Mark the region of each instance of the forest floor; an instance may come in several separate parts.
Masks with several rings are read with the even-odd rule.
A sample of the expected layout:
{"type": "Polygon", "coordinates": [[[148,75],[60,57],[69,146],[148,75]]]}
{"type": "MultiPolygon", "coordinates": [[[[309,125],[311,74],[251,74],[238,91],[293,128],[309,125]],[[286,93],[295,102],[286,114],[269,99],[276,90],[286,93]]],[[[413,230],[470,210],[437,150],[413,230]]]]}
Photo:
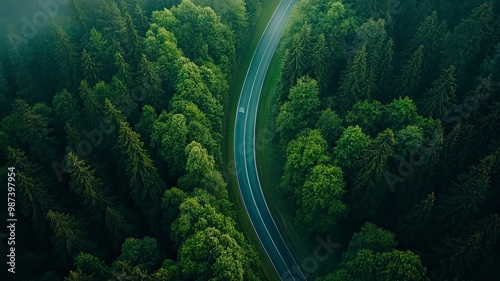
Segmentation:
{"type": "Polygon", "coordinates": [[[234,168],[234,152],[233,148],[234,126],[235,116],[241,90],[250,62],[260,39],[274,11],[280,2],[280,0],[269,0],[264,3],[257,23],[249,33],[250,38],[245,47],[239,54],[239,63],[233,74],[232,80],[230,86],[230,94],[228,103],[226,106],[224,129],[223,148],[223,173],[228,183],[228,188],[230,200],[235,207],[237,214],[239,227],[254,246],[259,256],[261,262],[261,268],[263,277],[271,281],[280,280],[273,266],[263,248],[254,230],[246,212],[237,183],[234,168]]]}

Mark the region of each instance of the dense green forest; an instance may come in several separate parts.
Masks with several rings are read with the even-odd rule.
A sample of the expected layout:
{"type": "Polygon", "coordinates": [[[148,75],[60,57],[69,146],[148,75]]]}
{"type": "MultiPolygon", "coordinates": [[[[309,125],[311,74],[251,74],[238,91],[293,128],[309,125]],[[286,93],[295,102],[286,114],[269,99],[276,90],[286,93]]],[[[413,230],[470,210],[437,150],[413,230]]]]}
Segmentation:
{"type": "MultiPolygon", "coordinates": [[[[16,250],[16,277],[20,280],[256,280],[262,279],[257,253],[237,227],[236,213],[228,198],[227,184],[221,173],[221,153],[222,127],[232,70],[237,66],[237,57],[261,8],[260,0],[186,0],[180,1],[138,0],[43,1],[49,8],[29,7],[16,1],[6,1],[3,12],[24,5],[24,12],[33,22],[25,24],[15,16],[2,17],[0,71],[0,161],[2,182],[7,182],[7,167],[15,167],[17,209],[16,250]],[[39,14],[47,10],[46,21],[39,14]]],[[[0,252],[4,266],[10,248],[2,239],[0,252]]],[[[1,280],[13,280],[11,274],[1,280]]]]}
{"type": "MultiPolygon", "coordinates": [[[[4,0],[0,6],[0,180],[8,182],[8,167],[15,167],[16,205],[16,279],[29,280],[265,280],[255,248],[243,234],[221,170],[227,166],[223,161],[224,126],[231,98],[230,85],[261,10],[262,0],[48,0],[27,7],[14,0],[4,0]]],[[[341,263],[330,264],[328,273],[315,279],[319,281],[382,280],[496,280],[500,274],[500,68],[500,1],[487,0],[299,0],[278,50],[281,60],[279,83],[275,93],[277,111],[271,127],[284,161],[280,189],[296,228],[306,236],[342,231],[351,239],[342,243],[341,263]]],[[[9,248],[1,232],[0,255],[5,266],[9,248]]],[[[13,276],[2,270],[1,281],[13,276]]]]}
{"type": "Polygon", "coordinates": [[[301,0],[296,6],[281,46],[281,71],[277,97],[278,110],[275,119],[275,128],[285,160],[280,188],[291,206],[296,227],[307,233],[319,234],[340,229],[352,236],[345,244],[340,264],[330,264],[330,273],[316,280],[497,280],[500,275],[500,203],[500,1],[468,0],[459,2],[446,0],[301,0]]]}

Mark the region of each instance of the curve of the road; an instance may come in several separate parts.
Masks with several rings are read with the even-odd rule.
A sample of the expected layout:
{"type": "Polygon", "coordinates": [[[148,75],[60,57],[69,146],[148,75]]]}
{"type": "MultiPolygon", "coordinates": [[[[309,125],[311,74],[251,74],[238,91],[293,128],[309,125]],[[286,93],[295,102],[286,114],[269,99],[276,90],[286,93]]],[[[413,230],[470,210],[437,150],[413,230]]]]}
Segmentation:
{"type": "Polygon", "coordinates": [[[256,121],[258,105],[261,91],[272,57],[277,47],[293,6],[297,0],[282,0],[276,9],[263,34],[254,53],[246,75],[239,100],[234,129],[234,156],[237,179],[243,201],[248,215],[255,231],[263,247],[270,259],[275,269],[282,280],[306,280],[299,266],[287,246],[274,221],[267,205],[259,180],[255,158],[256,121]]]}

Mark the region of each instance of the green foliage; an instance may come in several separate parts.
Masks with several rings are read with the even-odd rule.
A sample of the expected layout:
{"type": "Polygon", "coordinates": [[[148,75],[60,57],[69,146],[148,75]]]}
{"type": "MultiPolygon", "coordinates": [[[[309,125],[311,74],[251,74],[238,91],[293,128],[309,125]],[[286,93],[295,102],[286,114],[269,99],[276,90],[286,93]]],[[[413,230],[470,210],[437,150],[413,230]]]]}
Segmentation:
{"type": "Polygon", "coordinates": [[[390,103],[385,106],[385,113],[384,117],[386,126],[395,130],[399,130],[403,128],[408,125],[418,124],[420,118],[417,111],[417,107],[413,101],[413,100],[407,97],[401,98],[395,99],[390,103]]]}
{"type": "MultiPolygon", "coordinates": [[[[164,217],[166,222],[171,222],[175,220],[179,216],[180,212],[180,206],[182,202],[184,202],[188,195],[187,193],[180,189],[175,187],[172,187],[164,192],[162,199],[162,208],[164,217]]],[[[170,230],[170,225],[166,225],[167,232],[171,231],[170,230]]]]}
{"type": "Polygon", "coordinates": [[[311,60],[311,65],[314,70],[314,74],[319,85],[322,90],[326,89],[328,83],[329,73],[329,60],[328,62],[329,50],[327,44],[325,34],[320,34],[312,49],[311,60]]]}
{"type": "MultiPolygon", "coordinates": [[[[89,57],[88,59],[94,64],[94,68],[95,75],[94,80],[88,79],[85,75],[84,78],[91,82],[96,82],[99,80],[109,78],[105,75],[101,75],[108,72],[109,68],[113,61],[112,58],[113,52],[111,47],[109,43],[102,34],[102,33],[93,28],[89,32],[87,38],[84,39],[84,48],[82,52],[82,66],[90,66],[89,63],[84,61],[85,55],[84,57],[83,52],[87,52],[89,57]]],[[[83,68],[84,72],[92,73],[90,69],[83,68]]]]}
{"type": "Polygon", "coordinates": [[[341,167],[342,167],[345,172],[350,172],[355,170],[359,165],[359,160],[361,159],[363,151],[367,147],[370,142],[370,137],[366,135],[358,125],[354,126],[349,126],[345,129],[340,138],[336,143],[333,154],[333,158],[335,163],[341,167]]]}
{"type": "Polygon", "coordinates": [[[394,251],[379,254],[377,258],[378,264],[377,280],[385,281],[396,280],[402,280],[406,281],[415,280],[430,280],[426,275],[427,270],[422,264],[419,256],[410,251],[406,251],[392,250],[394,251]]]}
{"type": "Polygon", "coordinates": [[[465,237],[453,238],[445,237],[441,242],[439,246],[433,248],[432,255],[438,258],[440,262],[439,269],[443,274],[452,273],[456,274],[457,276],[461,276],[465,270],[470,270],[475,265],[479,258],[479,256],[482,251],[482,237],[481,233],[474,233],[465,237]]]}
{"type": "Polygon", "coordinates": [[[121,53],[120,52],[116,52],[114,56],[114,65],[117,70],[117,77],[122,81],[129,87],[131,87],[134,83],[132,76],[130,65],[125,61],[121,53]]]}
{"type": "Polygon", "coordinates": [[[71,41],[70,37],[66,33],[61,26],[55,24],[53,25],[54,33],[56,38],[56,42],[54,50],[54,55],[59,67],[59,75],[62,77],[66,87],[73,88],[78,78],[78,62],[76,49],[75,45],[71,41]]]}
{"type": "Polygon", "coordinates": [[[388,280],[424,280],[428,281],[427,270],[423,265],[419,256],[410,251],[402,251],[394,249],[396,245],[394,234],[388,231],[382,229],[370,223],[367,223],[362,226],[361,230],[353,235],[346,251],[343,255],[339,268],[331,274],[316,280],[388,280]]]}
{"type": "MultiPolygon", "coordinates": [[[[494,187],[498,180],[491,165],[498,157],[490,153],[498,147],[499,104],[497,93],[498,22],[495,12],[500,8],[498,1],[468,0],[458,6],[443,0],[403,1],[372,0],[368,1],[303,1],[299,2],[292,13],[291,22],[285,31],[281,49],[282,60],[280,80],[276,95],[279,102],[276,124],[285,158],[281,183],[287,197],[298,204],[294,219],[307,229],[317,232],[328,229],[328,223],[320,230],[308,225],[306,218],[319,224],[326,212],[311,205],[305,210],[302,196],[305,184],[313,186],[308,180],[314,167],[335,165],[342,169],[345,181],[347,220],[360,225],[368,219],[376,221],[382,218],[387,229],[397,229],[402,243],[414,252],[425,253],[428,245],[439,245],[442,232],[454,237],[459,233],[484,235],[481,216],[498,213],[498,205],[494,202],[498,192],[494,187]],[[318,130],[330,146],[333,160],[317,165],[302,165],[301,148],[297,142],[308,143],[306,137],[312,129],[318,130]],[[294,103],[299,108],[316,107],[312,114],[299,115],[300,110],[290,110],[292,99],[285,94],[294,89],[297,78],[310,74],[319,84],[318,106],[305,95],[299,96],[294,103]],[[308,121],[308,117],[316,118],[314,123],[308,121]]],[[[419,258],[410,252],[394,252],[382,255],[376,251],[364,251],[348,270],[343,267],[317,280],[429,280],[419,258]]],[[[460,269],[458,264],[450,267],[447,255],[424,255],[430,275],[436,278],[453,278],[454,274],[468,280],[482,280],[493,275],[493,266],[499,255],[483,250],[469,253],[475,262],[460,269]],[[480,261],[487,266],[472,269],[480,261]]],[[[323,197],[310,201],[318,204],[322,202],[323,197]]],[[[315,154],[308,159],[315,161],[319,158],[315,154]]],[[[330,220],[331,228],[336,220],[330,220]]],[[[335,201],[329,206],[338,206],[335,201]]]]}
{"type": "Polygon", "coordinates": [[[297,83],[299,78],[300,78],[306,74],[310,64],[311,59],[310,55],[311,53],[311,28],[306,22],[300,31],[300,32],[295,35],[289,48],[285,52],[282,63],[283,75],[285,77],[289,77],[283,86],[286,89],[291,88],[297,83]]]}
{"type": "Polygon", "coordinates": [[[311,130],[306,132],[288,144],[286,152],[287,157],[282,178],[282,188],[291,194],[294,194],[296,189],[301,188],[305,182],[305,178],[312,170],[316,165],[325,164],[329,161],[329,156],[326,154],[327,144],[319,131],[315,130],[311,130]]]}
{"type": "Polygon", "coordinates": [[[399,85],[397,92],[402,96],[408,96],[406,95],[414,96],[418,89],[418,86],[421,78],[422,72],[422,65],[423,59],[424,45],[420,45],[402,67],[401,74],[399,78],[399,85]]]}
{"type": "Polygon", "coordinates": [[[394,234],[375,225],[367,222],[361,228],[359,232],[354,233],[349,243],[346,251],[342,256],[343,261],[348,261],[354,258],[357,252],[362,249],[366,249],[375,252],[388,252],[394,248],[397,244],[394,234]]]}
{"type": "Polygon", "coordinates": [[[309,232],[322,232],[335,225],[338,220],[345,214],[347,207],[342,200],[345,184],[343,180],[342,170],[338,167],[322,165],[316,165],[307,177],[303,187],[295,191],[299,206],[296,217],[297,226],[309,232]]]}
{"type": "Polygon", "coordinates": [[[316,80],[312,79],[306,76],[299,79],[296,85],[291,88],[288,100],[281,106],[279,114],[276,119],[276,124],[277,130],[280,134],[281,139],[283,143],[287,143],[294,138],[301,131],[312,126],[317,120],[317,113],[320,103],[318,86],[316,80]]]}
{"type": "Polygon", "coordinates": [[[217,64],[222,64],[224,68],[230,66],[235,59],[234,32],[227,26],[222,23],[220,19],[212,9],[208,7],[203,8],[194,4],[188,0],[184,0],[177,6],[168,10],[153,12],[153,22],[173,32],[178,40],[179,47],[185,52],[186,56],[198,64],[211,59],[217,64]]]}
{"type": "Polygon", "coordinates": [[[105,213],[105,222],[108,240],[111,241],[115,249],[119,247],[124,240],[128,237],[134,236],[135,228],[131,225],[120,211],[111,207],[107,207],[105,213]]]}
{"type": "Polygon", "coordinates": [[[53,234],[52,241],[59,254],[64,255],[74,256],[80,251],[89,249],[89,244],[86,235],[80,222],[77,221],[73,215],[50,210],[47,213],[46,217],[50,224],[53,234]]]}
{"type": "Polygon", "coordinates": [[[382,120],[384,107],[380,102],[375,100],[371,101],[365,100],[360,101],[356,102],[350,111],[348,111],[345,117],[345,123],[350,126],[358,126],[365,132],[371,135],[375,134],[378,130],[378,126],[382,120]]]}
{"type": "Polygon", "coordinates": [[[460,24],[456,26],[451,34],[447,39],[445,43],[447,47],[446,52],[447,56],[443,63],[445,67],[452,65],[456,67],[459,77],[463,77],[466,68],[473,59],[480,54],[482,47],[491,34],[494,27],[493,1],[487,1],[481,5],[473,9],[468,17],[461,20],[460,24]]]}
{"type": "Polygon", "coordinates": [[[86,275],[98,280],[103,280],[109,278],[109,270],[106,266],[103,261],[96,257],[88,253],[80,252],[75,258],[75,266],[80,274],[86,275]]]}
{"type": "Polygon", "coordinates": [[[179,251],[181,270],[183,278],[193,280],[243,280],[244,272],[242,259],[244,258],[243,250],[233,238],[226,234],[221,233],[217,228],[208,228],[197,233],[185,241],[179,251]],[[199,241],[205,241],[202,243],[199,241]]]}
{"type": "Polygon", "coordinates": [[[82,65],[81,67],[83,74],[84,79],[91,82],[91,83],[95,83],[98,79],[99,74],[101,71],[99,66],[97,63],[95,58],[85,49],[84,49],[81,56],[81,61],[82,65]]]}
{"type": "Polygon", "coordinates": [[[330,144],[336,142],[341,135],[345,128],[344,128],[342,124],[342,119],[338,115],[338,114],[329,108],[321,112],[318,119],[316,123],[316,127],[322,134],[325,140],[330,144]]]}
{"type": "Polygon", "coordinates": [[[416,236],[419,232],[424,230],[424,226],[428,223],[432,215],[433,210],[435,205],[435,200],[436,200],[434,192],[432,192],[423,199],[415,204],[410,211],[406,213],[404,217],[400,220],[399,226],[401,237],[406,240],[410,240],[416,236]]]}
{"type": "Polygon", "coordinates": [[[116,261],[122,261],[126,262],[130,266],[134,267],[136,266],[148,272],[152,271],[157,265],[159,260],[158,253],[158,247],[156,239],[148,237],[144,237],[140,239],[134,238],[130,238],[126,239],[122,246],[121,250],[121,254],[116,261]]]}
{"type": "Polygon", "coordinates": [[[389,159],[393,154],[393,148],[395,144],[395,139],[394,134],[391,129],[387,129],[382,132],[366,146],[361,159],[361,168],[355,180],[354,185],[354,189],[361,189],[365,196],[365,198],[369,198],[374,202],[385,190],[381,190],[380,183],[384,174],[387,170],[387,163],[389,159]]]}
{"type": "Polygon", "coordinates": [[[456,101],[456,91],[458,87],[455,74],[455,66],[450,66],[441,73],[440,77],[433,82],[431,88],[425,93],[425,97],[422,101],[422,111],[426,114],[438,118],[447,115],[452,106],[456,101]]]}
{"type": "Polygon", "coordinates": [[[142,138],[145,142],[148,142],[153,131],[154,124],[158,117],[153,107],[149,105],[145,105],[144,107],[143,105],[141,116],[139,121],[135,124],[134,128],[137,132],[142,138]]]}
{"type": "Polygon", "coordinates": [[[343,72],[340,86],[338,90],[338,99],[337,108],[343,112],[345,112],[351,108],[358,100],[366,99],[370,99],[375,87],[374,74],[368,65],[366,48],[363,46],[355,55],[353,59],[349,64],[346,70],[343,72]]]}
{"type": "MultiPolygon", "coordinates": [[[[407,50],[408,55],[413,54],[406,66],[409,69],[406,71],[411,71],[415,73],[421,73],[421,76],[427,78],[432,76],[430,75],[435,73],[435,67],[439,57],[442,52],[444,46],[444,42],[447,36],[447,24],[443,21],[439,22],[439,19],[435,10],[433,13],[425,17],[419,25],[415,33],[409,42],[407,50]],[[417,66],[413,64],[417,62],[421,60],[422,69],[411,69],[412,66],[417,66]],[[421,55],[417,52],[421,45],[423,49],[421,59],[418,58],[421,55]],[[418,61],[413,61],[415,59],[418,61]]],[[[411,75],[406,77],[404,75],[402,78],[416,77],[411,75]]]]}
{"type": "Polygon", "coordinates": [[[385,13],[389,11],[390,6],[392,3],[388,0],[371,0],[365,1],[357,0],[353,2],[355,2],[355,6],[358,14],[363,18],[369,18],[371,17],[376,18],[380,16],[386,16],[385,13]]]}
{"type": "MultiPolygon", "coordinates": [[[[238,245],[240,252],[232,261],[227,253],[234,249],[229,244],[211,268],[215,277],[228,280],[258,280],[258,256],[236,227],[234,209],[228,200],[227,185],[218,169],[222,166],[222,138],[225,108],[228,103],[230,79],[236,67],[236,49],[246,46],[248,18],[255,22],[261,1],[222,1],[200,0],[187,1],[69,0],[67,16],[55,17],[50,13],[63,10],[49,12],[51,28],[45,30],[35,21],[34,37],[0,54],[0,150],[5,153],[0,159],[0,166],[16,166],[16,185],[20,215],[26,218],[28,223],[19,225],[19,233],[38,232],[31,240],[18,244],[18,251],[29,254],[19,262],[28,264],[20,279],[60,280],[64,274],[68,280],[182,280],[182,268],[180,251],[187,239],[210,226],[202,223],[186,230],[189,234],[176,241],[168,237],[179,237],[169,229],[178,216],[188,216],[181,204],[189,198],[195,197],[203,208],[193,214],[192,221],[202,221],[213,217],[213,225],[238,245]],[[137,239],[148,234],[161,245],[137,239]],[[239,267],[233,271],[227,266],[234,261],[239,267]],[[166,260],[161,269],[156,269],[165,257],[176,258],[166,260]],[[117,259],[118,249],[123,242],[122,256],[117,259]],[[179,186],[188,191],[169,187],[173,185],[179,186]],[[112,263],[109,267],[100,260],[112,263]],[[74,267],[70,263],[76,255],[74,267]],[[53,181],[54,172],[59,182],[53,181]]],[[[7,31],[9,37],[17,32],[12,25],[7,31]]],[[[31,32],[31,22],[26,28],[31,32]]]]}
{"type": "Polygon", "coordinates": [[[206,149],[203,148],[201,144],[194,141],[185,147],[186,166],[185,168],[186,174],[179,178],[179,182],[180,186],[187,190],[192,190],[197,187],[205,189],[210,193],[220,198],[227,198],[226,184],[220,172],[216,170],[213,156],[209,155],[206,149]]]}
{"type": "Polygon", "coordinates": [[[212,125],[211,127],[214,132],[221,132],[222,128],[222,123],[221,119],[224,113],[222,108],[221,101],[217,100],[210,91],[205,83],[204,83],[200,69],[194,62],[187,62],[182,65],[177,78],[178,80],[175,86],[176,93],[171,101],[171,106],[174,111],[179,111],[178,108],[183,104],[190,101],[206,114],[212,125]]]}
{"type": "Polygon", "coordinates": [[[424,140],[423,129],[416,125],[409,125],[395,133],[396,139],[396,148],[395,150],[396,154],[405,156],[409,154],[417,151],[422,145],[424,140]]]}
{"type": "Polygon", "coordinates": [[[94,92],[91,89],[87,81],[83,79],[80,83],[79,90],[80,98],[83,104],[83,109],[85,116],[90,123],[97,126],[99,124],[100,120],[103,116],[103,106],[99,103],[98,98],[94,92]]]}
{"type": "Polygon", "coordinates": [[[105,192],[106,191],[101,180],[95,176],[96,171],[83,160],[72,152],[68,152],[66,159],[66,166],[71,178],[70,187],[73,192],[77,194],[85,206],[91,211],[99,215],[103,215],[105,207],[108,204],[105,192]]]}
{"type": "Polygon", "coordinates": [[[158,69],[156,67],[153,63],[149,61],[145,55],[141,55],[138,70],[139,73],[138,78],[138,82],[141,87],[145,92],[141,94],[146,95],[146,101],[154,107],[154,108],[161,109],[163,97],[162,80],[159,75],[158,69]]]}
{"type": "Polygon", "coordinates": [[[15,172],[16,184],[21,208],[19,209],[24,216],[30,217],[34,225],[38,228],[42,226],[46,215],[50,208],[57,208],[58,204],[54,202],[54,198],[47,190],[48,183],[47,178],[43,176],[41,166],[30,162],[25,153],[21,150],[8,147],[7,148],[6,154],[9,166],[19,169],[15,172]]]}
{"type": "Polygon", "coordinates": [[[473,215],[477,214],[485,200],[491,185],[491,179],[492,168],[496,160],[495,156],[491,155],[484,158],[477,164],[470,167],[469,171],[461,174],[457,177],[456,181],[453,182],[450,190],[451,194],[444,199],[440,208],[440,214],[445,224],[447,225],[455,223],[459,221],[470,221],[473,215]]]}
{"type": "Polygon", "coordinates": [[[1,120],[2,130],[10,136],[8,144],[13,147],[20,147],[29,150],[30,154],[36,159],[45,163],[55,155],[54,145],[55,143],[54,130],[50,125],[50,119],[46,116],[41,115],[33,111],[27,103],[23,100],[17,99],[12,105],[12,113],[1,120]]]}
{"type": "Polygon", "coordinates": [[[246,29],[248,24],[247,17],[256,15],[252,13],[247,14],[245,4],[245,2],[249,1],[237,0],[192,0],[193,3],[202,7],[208,7],[212,8],[217,15],[220,16],[221,22],[228,26],[235,34],[235,38],[236,48],[241,47],[241,43],[245,41],[246,35],[246,29]]]}

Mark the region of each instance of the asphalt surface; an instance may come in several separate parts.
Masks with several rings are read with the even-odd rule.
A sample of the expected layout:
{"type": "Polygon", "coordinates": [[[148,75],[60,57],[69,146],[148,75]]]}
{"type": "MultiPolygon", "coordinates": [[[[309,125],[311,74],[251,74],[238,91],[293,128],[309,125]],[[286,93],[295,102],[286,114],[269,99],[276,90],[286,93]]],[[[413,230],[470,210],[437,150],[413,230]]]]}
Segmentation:
{"type": "Polygon", "coordinates": [[[256,119],[259,99],[267,71],[293,7],[297,0],[282,0],[275,11],[264,32],[255,51],[247,73],[241,93],[236,116],[234,132],[234,149],[236,173],[241,195],[248,215],[259,239],[278,274],[282,280],[306,280],[302,272],[283,239],[273,219],[266,202],[259,180],[255,158],[256,128],[256,119]]]}

